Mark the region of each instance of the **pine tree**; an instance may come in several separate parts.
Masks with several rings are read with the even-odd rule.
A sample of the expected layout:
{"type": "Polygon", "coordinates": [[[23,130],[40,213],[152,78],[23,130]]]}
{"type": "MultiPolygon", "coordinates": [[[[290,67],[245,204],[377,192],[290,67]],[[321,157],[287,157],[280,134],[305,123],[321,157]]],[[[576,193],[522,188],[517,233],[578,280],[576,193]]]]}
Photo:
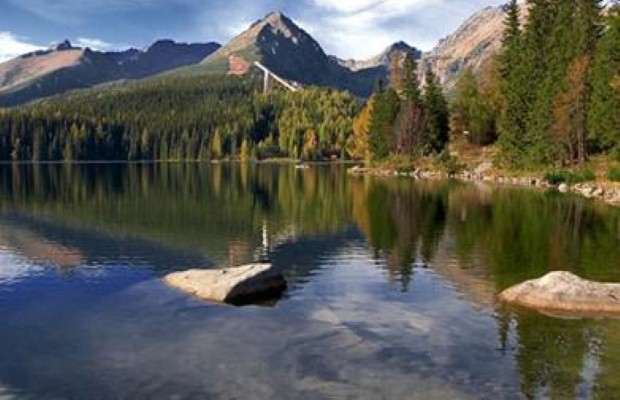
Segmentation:
{"type": "Polygon", "coordinates": [[[525,81],[525,75],[523,55],[523,38],[520,21],[520,8],[517,0],[511,0],[508,4],[504,35],[502,40],[503,46],[498,58],[499,62],[499,72],[501,76],[500,90],[505,102],[505,109],[501,116],[500,123],[500,144],[503,160],[508,164],[516,165],[522,158],[525,151],[525,135],[528,110],[525,93],[528,87],[525,81]]]}
{"type": "Polygon", "coordinates": [[[554,21],[558,15],[557,10],[558,2],[564,1],[569,2],[573,0],[528,0],[529,16],[523,35],[521,50],[521,59],[517,70],[518,78],[515,83],[521,85],[520,96],[522,107],[519,111],[524,111],[526,115],[518,121],[526,124],[522,133],[523,138],[519,140],[519,149],[523,152],[517,156],[521,162],[532,163],[540,163],[545,161],[546,150],[552,148],[549,143],[547,130],[549,126],[551,113],[549,105],[553,99],[542,84],[546,77],[549,57],[547,56],[548,46],[552,31],[555,26],[554,21]],[[535,106],[537,102],[542,102],[543,98],[547,102],[543,111],[537,112],[535,106]]]}
{"type": "Polygon", "coordinates": [[[370,152],[373,160],[380,160],[386,158],[390,153],[394,140],[394,124],[400,108],[400,101],[397,93],[393,89],[389,88],[383,92],[375,95],[374,111],[372,117],[369,134],[369,142],[370,152]]]}
{"type": "Polygon", "coordinates": [[[574,30],[575,39],[573,45],[578,56],[585,55],[592,56],[603,29],[602,12],[602,0],[576,0],[575,23],[571,28],[574,30]]]}
{"type": "MultiPolygon", "coordinates": [[[[529,161],[537,164],[546,163],[552,160],[554,148],[549,132],[554,121],[553,102],[560,90],[568,67],[576,55],[574,46],[565,45],[574,41],[574,28],[575,0],[553,0],[547,2],[539,12],[544,13],[550,23],[545,32],[546,37],[537,38],[535,43],[539,46],[537,60],[536,69],[532,70],[535,80],[535,95],[531,104],[527,127],[529,161]]],[[[530,35],[530,30],[534,27],[528,27],[527,35],[530,35]]],[[[533,31],[531,36],[535,35],[538,31],[533,31]]],[[[529,51],[534,52],[536,48],[529,51]]]]}
{"type": "Polygon", "coordinates": [[[424,106],[426,113],[425,142],[426,152],[432,152],[441,153],[445,147],[449,139],[449,115],[448,104],[444,96],[437,77],[429,66],[426,73],[426,84],[424,94],[424,106]]]}
{"type": "Polygon", "coordinates": [[[402,96],[405,101],[409,101],[415,104],[421,104],[421,98],[420,83],[418,77],[418,64],[414,57],[411,53],[407,53],[404,60],[404,73],[402,87],[402,96]]]}
{"type": "Polygon", "coordinates": [[[424,143],[424,133],[426,122],[426,115],[421,95],[420,84],[417,73],[417,63],[412,54],[407,54],[405,58],[404,65],[405,73],[403,77],[400,109],[393,129],[394,141],[392,147],[392,151],[401,155],[417,155],[423,151],[424,143]]]}
{"type": "Polygon", "coordinates": [[[620,78],[620,5],[610,9],[606,20],[607,26],[601,38],[597,43],[589,80],[592,90],[588,110],[588,127],[594,149],[607,151],[615,147],[620,151],[620,102],[620,87],[612,85],[615,79],[616,83],[620,78]]]}
{"type": "Polygon", "coordinates": [[[496,137],[494,112],[481,92],[477,79],[471,68],[466,68],[461,74],[457,83],[454,103],[453,107],[454,117],[453,122],[454,124],[451,128],[453,136],[457,137],[461,136],[465,136],[471,143],[484,146],[493,143],[496,137]]]}

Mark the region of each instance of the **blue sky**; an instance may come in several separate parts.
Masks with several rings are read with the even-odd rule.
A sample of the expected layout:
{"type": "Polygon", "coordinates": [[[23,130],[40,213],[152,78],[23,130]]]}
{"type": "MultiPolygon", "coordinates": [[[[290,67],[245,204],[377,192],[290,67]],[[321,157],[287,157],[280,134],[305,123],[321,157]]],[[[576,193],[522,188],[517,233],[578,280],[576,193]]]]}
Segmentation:
{"type": "Polygon", "coordinates": [[[158,39],[166,38],[189,42],[217,41],[223,43],[242,31],[252,22],[271,11],[280,10],[292,18],[317,39],[328,53],[347,58],[367,58],[376,54],[394,41],[403,40],[425,50],[431,48],[439,39],[453,31],[464,19],[485,6],[501,4],[506,1],[482,0],[213,0],[0,0],[0,61],[67,38],[77,44],[105,50],[132,47],[142,48],[158,39]]]}

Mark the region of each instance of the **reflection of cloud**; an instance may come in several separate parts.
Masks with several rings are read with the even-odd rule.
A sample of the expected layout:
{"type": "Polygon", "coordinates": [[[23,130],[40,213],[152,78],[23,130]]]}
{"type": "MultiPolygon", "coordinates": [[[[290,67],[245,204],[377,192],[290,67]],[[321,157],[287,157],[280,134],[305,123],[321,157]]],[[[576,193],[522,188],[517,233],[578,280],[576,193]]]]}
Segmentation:
{"type": "Polygon", "coordinates": [[[20,399],[16,396],[10,393],[10,390],[4,387],[1,381],[0,383],[0,400],[18,400],[20,399]]]}
{"type": "MultiPolygon", "coordinates": [[[[25,259],[3,249],[0,252],[0,284],[9,283],[38,272],[42,270],[42,266],[37,266],[30,263],[25,259]]],[[[0,386],[0,395],[2,395],[2,390],[0,386]]]]}
{"type": "Polygon", "coordinates": [[[42,47],[28,42],[26,39],[17,36],[9,32],[0,32],[0,63],[11,59],[23,54],[42,49],[42,47]]]}

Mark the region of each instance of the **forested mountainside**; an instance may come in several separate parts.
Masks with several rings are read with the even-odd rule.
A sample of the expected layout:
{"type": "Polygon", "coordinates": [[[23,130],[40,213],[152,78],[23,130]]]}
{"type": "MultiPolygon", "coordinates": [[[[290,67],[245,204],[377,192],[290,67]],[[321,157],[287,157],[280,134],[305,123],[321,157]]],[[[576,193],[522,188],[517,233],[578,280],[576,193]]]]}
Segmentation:
{"type": "Polygon", "coordinates": [[[343,157],[346,141],[352,129],[352,118],[359,109],[359,100],[346,93],[326,89],[310,88],[300,93],[274,92],[265,96],[260,90],[260,80],[253,76],[224,78],[207,75],[199,77],[167,77],[135,82],[128,84],[77,92],[17,109],[0,112],[0,160],[24,160],[47,161],[70,160],[199,160],[218,159],[229,156],[251,157],[286,155],[297,157],[315,158],[332,156],[343,157]]]}

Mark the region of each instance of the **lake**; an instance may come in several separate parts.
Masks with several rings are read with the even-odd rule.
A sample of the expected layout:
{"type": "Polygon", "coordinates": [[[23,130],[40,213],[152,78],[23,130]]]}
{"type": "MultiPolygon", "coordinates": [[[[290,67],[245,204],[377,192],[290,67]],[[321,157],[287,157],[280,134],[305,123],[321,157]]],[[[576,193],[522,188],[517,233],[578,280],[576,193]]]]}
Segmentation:
{"type": "Polygon", "coordinates": [[[620,399],[620,320],[558,319],[499,304],[495,295],[509,286],[560,268],[596,280],[620,281],[620,210],[557,193],[454,182],[423,182],[394,178],[348,177],[344,166],[322,166],[300,171],[289,165],[94,164],[86,165],[2,165],[0,169],[0,399],[577,399],[620,399]],[[240,308],[200,301],[163,285],[161,278],[172,271],[239,265],[266,258],[284,272],[290,286],[280,300],[240,308]]]}

